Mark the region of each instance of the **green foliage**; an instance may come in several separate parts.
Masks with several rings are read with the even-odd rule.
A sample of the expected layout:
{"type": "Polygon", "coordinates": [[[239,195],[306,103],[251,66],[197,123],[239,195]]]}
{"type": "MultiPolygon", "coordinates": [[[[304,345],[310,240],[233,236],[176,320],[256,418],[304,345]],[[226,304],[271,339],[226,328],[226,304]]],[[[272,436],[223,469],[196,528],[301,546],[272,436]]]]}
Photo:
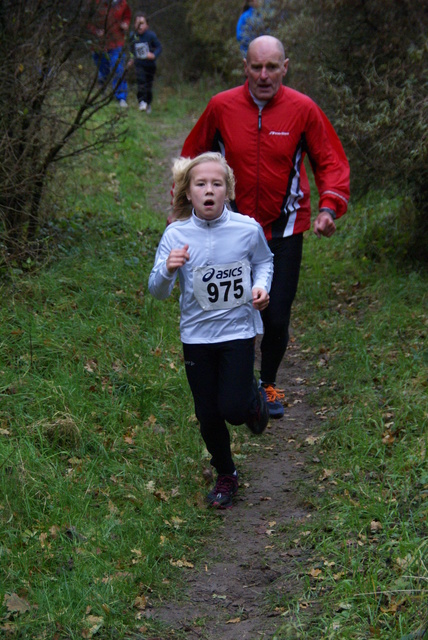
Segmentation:
{"type": "Polygon", "coordinates": [[[3,62],[0,71],[0,260],[23,259],[36,253],[38,231],[41,223],[53,217],[46,191],[59,193],[53,175],[58,161],[104,146],[120,138],[124,133],[118,122],[119,114],[103,108],[113,99],[113,89],[102,92],[97,83],[97,70],[90,60],[87,23],[91,3],[83,0],[70,4],[55,0],[46,4],[31,0],[22,4],[5,0],[0,7],[0,54],[3,62]]]}
{"type": "Polygon", "coordinates": [[[202,0],[186,0],[185,4],[188,12],[188,22],[192,35],[199,44],[200,50],[200,71],[207,71],[213,70],[220,73],[228,78],[238,68],[242,71],[242,63],[238,45],[236,41],[235,30],[243,3],[239,0],[222,0],[212,3],[208,3],[202,0]]]}
{"type": "Polygon", "coordinates": [[[356,218],[351,217],[343,219],[343,224],[346,230],[345,248],[356,257],[363,256],[371,261],[379,261],[386,258],[389,262],[396,263],[397,268],[416,261],[421,255],[415,253],[415,247],[419,247],[422,251],[423,240],[418,224],[418,212],[410,197],[404,198],[388,198],[385,193],[382,199],[378,193],[370,193],[360,201],[356,211],[356,218]]]}
{"type": "MultiPolygon", "coordinates": [[[[367,189],[388,189],[402,196],[407,194],[413,200],[415,212],[412,233],[414,239],[427,233],[428,136],[428,100],[427,96],[428,68],[427,14],[423,6],[409,1],[390,0],[386,3],[375,0],[335,0],[322,2],[290,3],[290,21],[278,32],[291,51],[291,70],[294,82],[299,88],[308,93],[327,111],[339,131],[346,150],[351,159],[352,177],[352,191],[355,196],[366,193],[367,189]]],[[[422,254],[421,247],[411,247],[412,251],[422,254]]]]}

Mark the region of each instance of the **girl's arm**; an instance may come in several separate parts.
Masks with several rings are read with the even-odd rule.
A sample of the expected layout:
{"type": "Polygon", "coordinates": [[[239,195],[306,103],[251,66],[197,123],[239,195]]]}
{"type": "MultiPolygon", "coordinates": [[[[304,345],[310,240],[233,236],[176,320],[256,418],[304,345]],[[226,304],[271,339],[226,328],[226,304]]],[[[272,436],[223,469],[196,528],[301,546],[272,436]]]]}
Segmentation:
{"type": "Polygon", "coordinates": [[[156,252],[154,265],[149,277],[148,286],[150,293],[156,298],[162,300],[167,298],[171,293],[174,286],[177,275],[177,271],[170,272],[167,267],[167,260],[171,252],[171,248],[164,232],[156,252]]]}
{"type": "Polygon", "coordinates": [[[257,222],[257,233],[254,246],[250,258],[250,262],[252,270],[253,286],[253,294],[255,289],[260,289],[268,293],[270,290],[273,274],[273,255],[269,248],[262,229],[261,227],[257,222]]]}
{"type": "Polygon", "coordinates": [[[190,258],[188,251],[189,245],[185,245],[179,249],[170,249],[164,235],[161,241],[156,252],[155,263],[149,278],[149,292],[156,298],[162,300],[167,298],[171,293],[175,283],[178,269],[183,266],[190,258]]]}

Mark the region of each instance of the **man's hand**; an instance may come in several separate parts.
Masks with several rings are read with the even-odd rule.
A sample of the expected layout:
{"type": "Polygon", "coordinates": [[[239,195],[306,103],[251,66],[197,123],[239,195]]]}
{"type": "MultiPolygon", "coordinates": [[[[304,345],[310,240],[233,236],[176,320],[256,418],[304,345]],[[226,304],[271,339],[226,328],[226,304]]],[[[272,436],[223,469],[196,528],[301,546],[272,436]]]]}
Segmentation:
{"type": "Polygon", "coordinates": [[[336,226],[332,216],[326,211],[324,211],[319,213],[314,223],[314,232],[317,237],[325,236],[326,237],[331,237],[336,230],[336,226]]]}
{"type": "Polygon", "coordinates": [[[261,288],[256,287],[252,289],[253,305],[254,308],[260,311],[264,310],[268,306],[270,298],[268,292],[261,288]]]}
{"type": "Polygon", "coordinates": [[[177,269],[181,267],[189,260],[190,256],[188,252],[189,245],[186,244],[182,249],[172,249],[167,259],[166,264],[167,269],[170,274],[174,273],[177,269]]]}

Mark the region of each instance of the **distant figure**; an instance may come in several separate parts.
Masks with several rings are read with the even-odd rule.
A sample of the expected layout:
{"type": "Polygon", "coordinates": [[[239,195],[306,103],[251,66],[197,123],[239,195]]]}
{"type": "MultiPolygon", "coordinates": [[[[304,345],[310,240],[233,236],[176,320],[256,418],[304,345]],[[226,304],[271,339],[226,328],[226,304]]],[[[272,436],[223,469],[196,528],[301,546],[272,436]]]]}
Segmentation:
{"type": "Polygon", "coordinates": [[[140,111],[151,113],[152,93],[152,87],[156,70],[156,61],[162,51],[162,46],[156,35],[149,27],[146,14],[138,11],[135,16],[134,30],[130,35],[130,47],[131,59],[128,64],[135,67],[137,82],[137,96],[140,111]]]}
{"type": "Polygon", "coordinates": [[[120,107],[127,108],[127,83],[124,77],[125,68],[123,48],[125,43],[125,35],[129,28],[131,20],[131,10],[126,0],[94,0],[94,11],[91,21],[87,27],[89,31],[95,38],[93,45],[93,58],[98,70],[98,81],[101,86],[105,86],[114,69],[113,81],[114,95],[120,107]]]}
{"type": "Polygon", "coordinates": [[[245,58],[247,54],[248,47],[251,41],[257,37],[265,33],[263,19],[259,10],[263,0],[250,0],[244,4],[241,15],[237,23],[236,30],[236,36],[237,40],[240,44],[240,49],[243,56],[245,58]]]}

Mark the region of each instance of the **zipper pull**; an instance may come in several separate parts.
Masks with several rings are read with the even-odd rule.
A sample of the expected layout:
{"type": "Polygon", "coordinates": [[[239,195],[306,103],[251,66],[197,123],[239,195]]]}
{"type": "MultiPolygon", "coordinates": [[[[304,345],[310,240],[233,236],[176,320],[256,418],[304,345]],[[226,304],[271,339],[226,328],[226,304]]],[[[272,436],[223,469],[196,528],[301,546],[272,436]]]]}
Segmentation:
{"type": "Polygon", "coordinates": [[[258,122],[258,130],[261,130],[262,111],[261,107],[260,109],[259,107],[258,122]]]}

